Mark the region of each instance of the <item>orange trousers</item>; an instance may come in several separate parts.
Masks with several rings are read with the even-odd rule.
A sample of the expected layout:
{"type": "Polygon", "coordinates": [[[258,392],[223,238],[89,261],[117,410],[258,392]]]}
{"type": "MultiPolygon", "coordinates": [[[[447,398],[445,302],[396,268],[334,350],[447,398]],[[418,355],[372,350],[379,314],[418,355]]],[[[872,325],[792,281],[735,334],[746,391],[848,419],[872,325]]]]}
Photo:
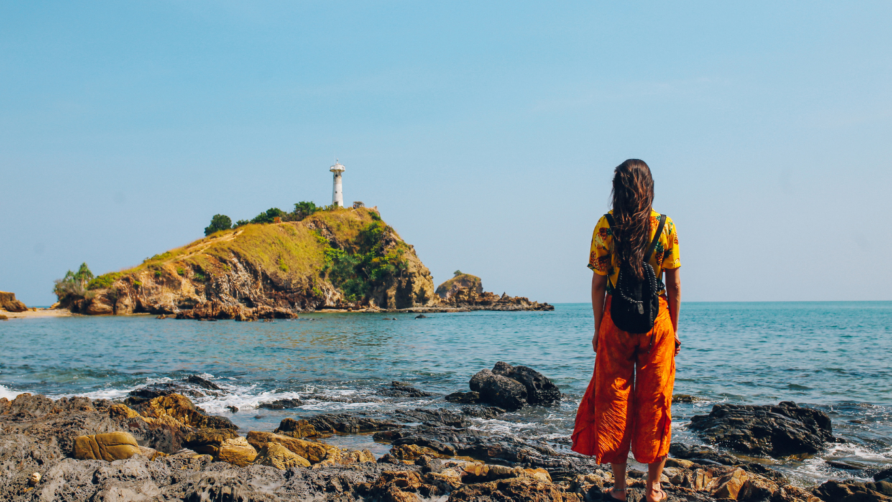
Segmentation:
{"type": "Polygon", "coordinates": [[[598,335],[598,346],[593,377],[579,406],[572,438],[572,450],[582,454],[595,457],[598,463],[626,463],[630,448],[636,460],[642,463],[653,463],[668,454],[671,437],[671,404],[675,377],[674,332],[665,298],[660,297],[660,310],[651,333],[635,335],[619,330],[612,321],[610,311],[612,297],[607,295],[605,309],[598,335]]]}

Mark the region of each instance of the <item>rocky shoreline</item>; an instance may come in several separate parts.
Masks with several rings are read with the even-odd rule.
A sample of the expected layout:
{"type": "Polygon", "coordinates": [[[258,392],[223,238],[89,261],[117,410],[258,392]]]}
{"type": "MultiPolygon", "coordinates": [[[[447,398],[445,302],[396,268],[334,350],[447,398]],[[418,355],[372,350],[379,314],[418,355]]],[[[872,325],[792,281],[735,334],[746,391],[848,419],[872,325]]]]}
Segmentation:
{"type": "MultiPolygon", "coordinates": [[[[274,431],[242,431],[226,418],[207,414],[184,394],[223,393],[217,385],[200,377],[137,389],[122,403],[78,397],[55,400],[23,393],[11,401],[0,398],[0,499],[17,501],[68,500],[73,501],[174,500],[269,501],[282,500],[449,501],[485,501],[508,500],[601,501],[613,482],[609,467],[596,465],[590,458],[567,452],[546,442],[478,429],[475,419],[501,417],[509,408],[556,405],[563,397],[551,381],[531,368],[498,363],[492,370],[481,370],[469,381],[469,389],[448,395],[440,404],[375,411],[315,415],[304,420],[285,418],[274,431]],[[367,450],[342,449],[328,442],[335,435],[372,434],[375,441],[390,446],[389,452],[377,459],[367,450]]],[[[864,483],[831,481],[811,488],[796,487],[780,473],[749,458],[777,454],[805,454],[835,441],[829,418],[821,412],[785,402],[775,406],[715,406],[710,414],[691,420],[706,444],[698,448],[673,443],[662,483],[671,500],[809,501],[892,501],[892,470],[875,473],[875,482],[864,483]]],[[[379,398],[431,399],[431,394],[396,381],[378,392],[379,398]]],[[[629,500],[643,500],[644,472],[630,471],[629,500]]],[[[270,403],[271,410],[300,407],[299,399],[270,403]]]]}

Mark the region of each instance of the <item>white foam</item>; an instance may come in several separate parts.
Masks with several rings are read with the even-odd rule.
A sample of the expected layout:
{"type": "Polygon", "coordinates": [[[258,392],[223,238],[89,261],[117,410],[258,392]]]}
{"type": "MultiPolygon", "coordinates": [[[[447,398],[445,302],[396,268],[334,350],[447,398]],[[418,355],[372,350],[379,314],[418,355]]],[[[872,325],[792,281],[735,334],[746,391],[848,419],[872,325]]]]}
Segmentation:
{"type": "Polygon", "coordinates": [[[2,385],[0,385],[0,398],[6,398],[12,401],[15,397],[24,392],[13,391],[2,385]]]}

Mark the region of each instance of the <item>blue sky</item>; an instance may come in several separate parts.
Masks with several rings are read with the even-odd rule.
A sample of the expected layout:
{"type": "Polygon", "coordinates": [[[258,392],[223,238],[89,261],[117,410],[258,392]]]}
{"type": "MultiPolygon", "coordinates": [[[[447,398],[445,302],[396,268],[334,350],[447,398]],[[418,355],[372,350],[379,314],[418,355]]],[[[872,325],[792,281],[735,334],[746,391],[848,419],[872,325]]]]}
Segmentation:
{"type": "Polygon", "coordinates": [[[274,205],[288,210],[297,201],[331,202],[330,166],[336,156],[345,164],[344,199],[378,206],[385,220],[412,244],[439,284],[458,269],[482,276],[486,289],[552,302],[587,301],[590,273],[585,267],[592,228],[607,208],[612,168],[629,157],[648,161],[656,179],[656,209],[673,217],[679,229],[685,299],[701,301],[891,300],[892,269],[884,259],[892,246],[888,196],[892,183],[892,7],[889,2],[675,2],[671,3],[519,2],[7,2],[0,4],[0,258],[0,290],[13,291],[27,304],[49,305],[53,280],[85,260],[97,274],[136,265],[144,258],[198,238],[214,213],[246,219],[274,205]]]}

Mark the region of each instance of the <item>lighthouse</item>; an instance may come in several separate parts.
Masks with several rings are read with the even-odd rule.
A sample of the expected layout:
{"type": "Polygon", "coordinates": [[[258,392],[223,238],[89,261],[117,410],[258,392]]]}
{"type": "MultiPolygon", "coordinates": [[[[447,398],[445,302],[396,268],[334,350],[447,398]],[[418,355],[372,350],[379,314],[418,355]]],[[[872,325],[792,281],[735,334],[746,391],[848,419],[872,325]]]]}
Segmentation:
{"type": "Polygon", "coordinates": [[[340,207],[344,206],[343,200],[342,183],[342,175],[345,170],[345,166],[341,164],[336,159],[336,163],[330,167],[330,170],[333,174],[333,198],[332,205],[340,207]]]}

